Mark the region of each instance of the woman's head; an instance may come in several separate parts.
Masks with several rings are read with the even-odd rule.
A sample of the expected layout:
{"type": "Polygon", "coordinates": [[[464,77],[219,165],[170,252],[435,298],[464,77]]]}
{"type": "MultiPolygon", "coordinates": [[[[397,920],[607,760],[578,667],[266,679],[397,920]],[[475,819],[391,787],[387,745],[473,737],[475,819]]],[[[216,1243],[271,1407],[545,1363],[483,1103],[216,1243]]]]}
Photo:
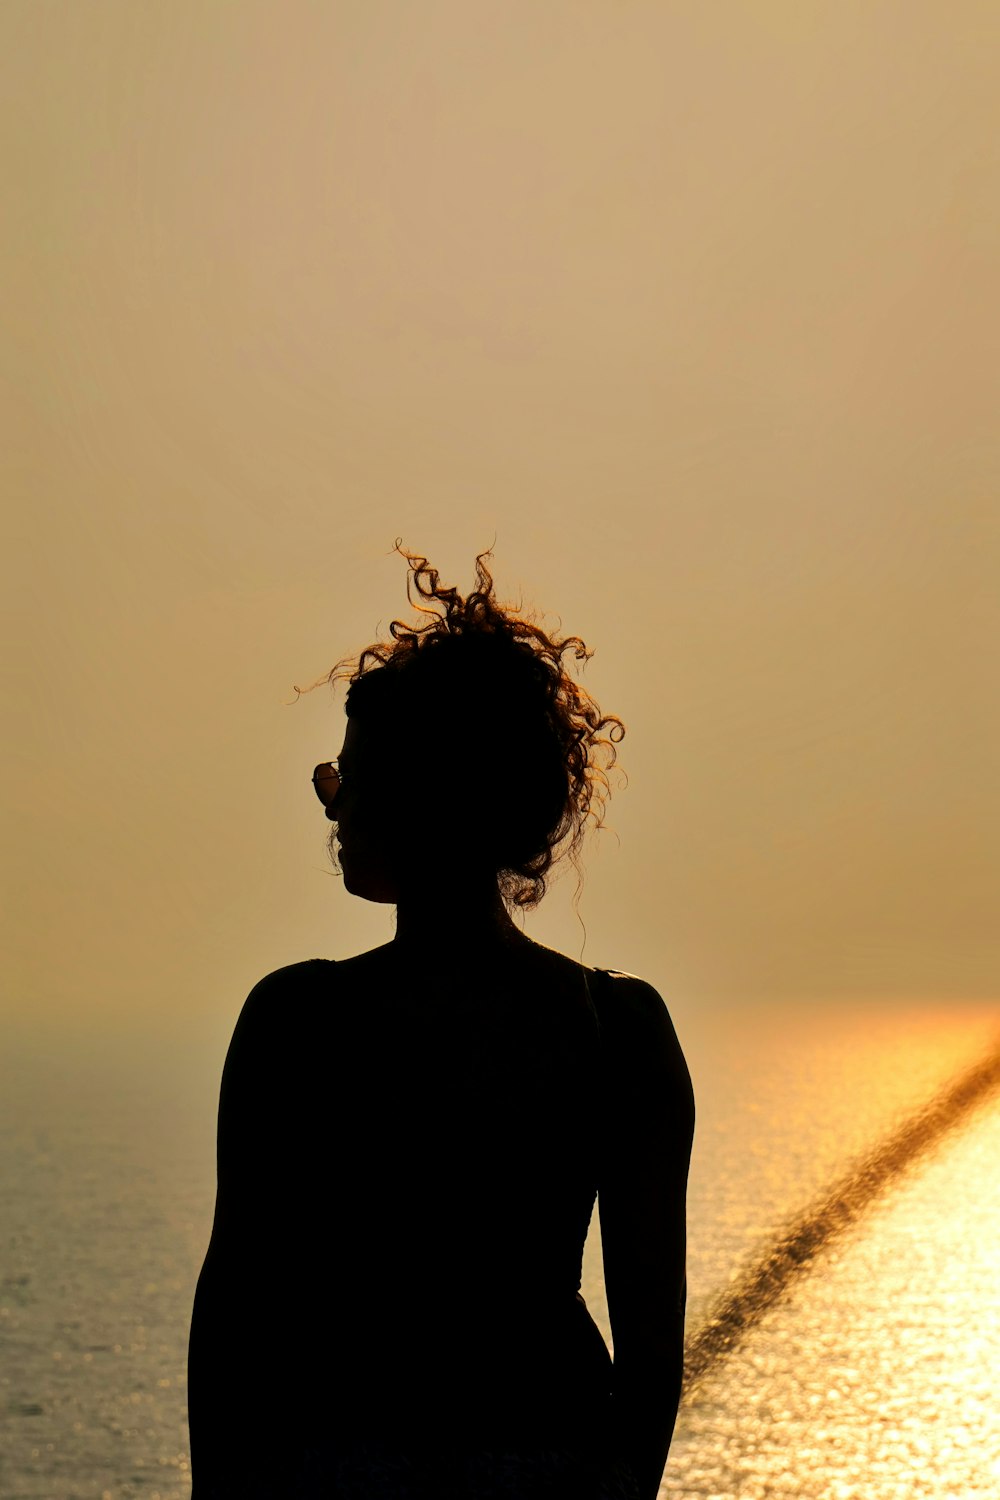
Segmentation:
{"type": "Polygon", "coordinates": [[[465,597],[443,585],[426,559],[404,552],[411,569],[407,595],[425,618],[411,625],[395,619],[389,627],[390,640],[367,647],[354,662],[337,664],[328,680],[348,680],[348,729],[340,762],[344,785],[329,808],[349,887],[375,900],[393,900],[410,885],[426,888],[429,879],[444,898],[470,881],[496,880],[507,904],[530,908],[542,898],[551,865],[562,853],[577,854],[588,818],[600,824],[616,745],[625,731],[620,718],[605,714],[568,672],[565,658],[583,662],[590,655],[580,638],[549,636],[537,622],[496,600],[484,553],[476,559],[476,588],[465,597]]]}

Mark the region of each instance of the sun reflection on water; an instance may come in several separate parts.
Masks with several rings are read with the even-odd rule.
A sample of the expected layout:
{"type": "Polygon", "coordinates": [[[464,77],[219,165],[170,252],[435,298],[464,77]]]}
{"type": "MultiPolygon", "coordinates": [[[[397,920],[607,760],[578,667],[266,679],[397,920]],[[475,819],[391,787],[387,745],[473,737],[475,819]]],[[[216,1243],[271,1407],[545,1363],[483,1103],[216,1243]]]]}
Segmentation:
{"type": "MultiPolygon", "coordinates": [[[[1000,1364],[1000,1099],[984,1090],[985,1101],[894,1182],[891,1171],[863,1214],[822,1247],[805,1274],[790,1276],[782,1294],[745,1333],[743,1343],[707,1373],[684,1404],[661,1495],[753,1499],[784,1495],[820,1500],[958,1500],[1000,1496],[1000,1415],[994,1387],[1000,1364]]],[[[890,1079],[897,1106],[907,1060],[902,1043],[890,1079]]],[[[871,1059],[860,1059],[856,1075],[872,1082],[871,1059]]],[[[943,1042],[954,1035],[943,1023],[943,1042]]],[[[797,1124],[788,1110],[786,1128],[797,1124]]]]}
{"type": "Polygon", "coordinates": [[[685,1385],[689,1394],[720,1360],[729,1356],[743,1337],[804,1273],[808,1272],[817,1256],[855,1224],[869,1209],[912,1165],[965,1122],[969,1114],[1000,1089],[1000,1044],[940,1090],[928,1104],[905,1119],[826,1188],[819,1198],[797,1214],[722,1296],[701,1326],[688,1336],[685,1361],[685,1385]]]}

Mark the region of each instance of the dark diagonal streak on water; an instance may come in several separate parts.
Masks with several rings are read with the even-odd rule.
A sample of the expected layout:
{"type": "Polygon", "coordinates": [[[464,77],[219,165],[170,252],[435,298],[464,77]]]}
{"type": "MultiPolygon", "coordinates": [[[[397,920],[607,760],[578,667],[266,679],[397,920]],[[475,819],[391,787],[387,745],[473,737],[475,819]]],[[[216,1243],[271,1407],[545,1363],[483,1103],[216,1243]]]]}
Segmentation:
{"type": "Polygon", "coordinates": [[[1000,1085],[1000,1045],[947,1086],[892,1133],[788,1225],[759,1259],[746,1269],[688,1341],[685,1353],[685,1391],[687,1395],[717,1364],[735,1350],[751,1327],[810,1269],[816,1253],[851,1227],[874,1201],[911,1164],[949,1132],[1000,1085]]]}

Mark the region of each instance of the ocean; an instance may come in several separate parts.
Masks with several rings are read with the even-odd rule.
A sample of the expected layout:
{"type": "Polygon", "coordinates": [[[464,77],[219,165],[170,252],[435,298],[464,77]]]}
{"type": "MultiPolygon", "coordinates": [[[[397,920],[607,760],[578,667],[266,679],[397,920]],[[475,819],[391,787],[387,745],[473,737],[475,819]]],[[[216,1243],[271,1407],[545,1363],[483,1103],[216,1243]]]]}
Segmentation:
{"type": "MultiPolygon", "coordinates": [[[[1000,1012],[986,1007],[838,1005],[823,1002],[677,1014],[695,1083],[698,1117],[689,1206],[689,1333],[699,1372],[684,1401],[661,1495],[721,1500],[793,1496],[821,1500],[962,1500],[1000,1495],[1000,1091],[987,1085],[953,1120],[926,1116],[926,1105],[1000,1042],[1000,1012]],[[922,1118],[931,1120],[908,1161],[898,1147],[922,1118]]],[[[0,1414],[0,1496],[13,1500],[188,1500],[190,1486],[185,1403],[186,1342],[194,1286],[210,1230],[218,1060],[173,1044],[95,1038],[88,1044],[17,1045],[0,1067],[0,1414]]],[[[583,1295],[610,1342],[596,1222],[585,1256],[583,1295]]],[[[264,1289],[279,1314],[282,1290],[264,1289]]]]}

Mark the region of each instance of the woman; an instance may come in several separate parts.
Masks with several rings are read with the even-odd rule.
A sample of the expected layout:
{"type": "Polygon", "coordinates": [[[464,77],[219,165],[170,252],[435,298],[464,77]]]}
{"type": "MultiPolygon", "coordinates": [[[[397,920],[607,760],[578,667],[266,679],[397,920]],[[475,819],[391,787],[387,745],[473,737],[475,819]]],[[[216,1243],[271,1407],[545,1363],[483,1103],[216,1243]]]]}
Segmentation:
{"type": "Polygon", "coordinates": [[[468,598],[444,586],[425,560],[407,554],[424,624],[392,623],[390,637],[329,677],[351,677],[342,754],[313,773],[351,894],[397,907],[394,940],[350,959],[299,963],[263,978],[242,1009],[224,1069],[219,1113],[217,1210],[192,1318],[189,1384],[194,1500],[292,1497],[655,1500],[680,1396],[684,1309],[685,1191],[694,1117],[689,1075],[663,1001],[649,985],[626,974],[597,972],[527,939],[510,914],[538,903],[557,853],[577,854],[588,815],[599,821],[622,721],[602,713],[565,669],[564,657],[588,655],[578,638],[559,639],[496,600],[483,554],[468,598]],[[584,1241],[598,1193],[614,1363],[579,1294],[584,1241]]]}

